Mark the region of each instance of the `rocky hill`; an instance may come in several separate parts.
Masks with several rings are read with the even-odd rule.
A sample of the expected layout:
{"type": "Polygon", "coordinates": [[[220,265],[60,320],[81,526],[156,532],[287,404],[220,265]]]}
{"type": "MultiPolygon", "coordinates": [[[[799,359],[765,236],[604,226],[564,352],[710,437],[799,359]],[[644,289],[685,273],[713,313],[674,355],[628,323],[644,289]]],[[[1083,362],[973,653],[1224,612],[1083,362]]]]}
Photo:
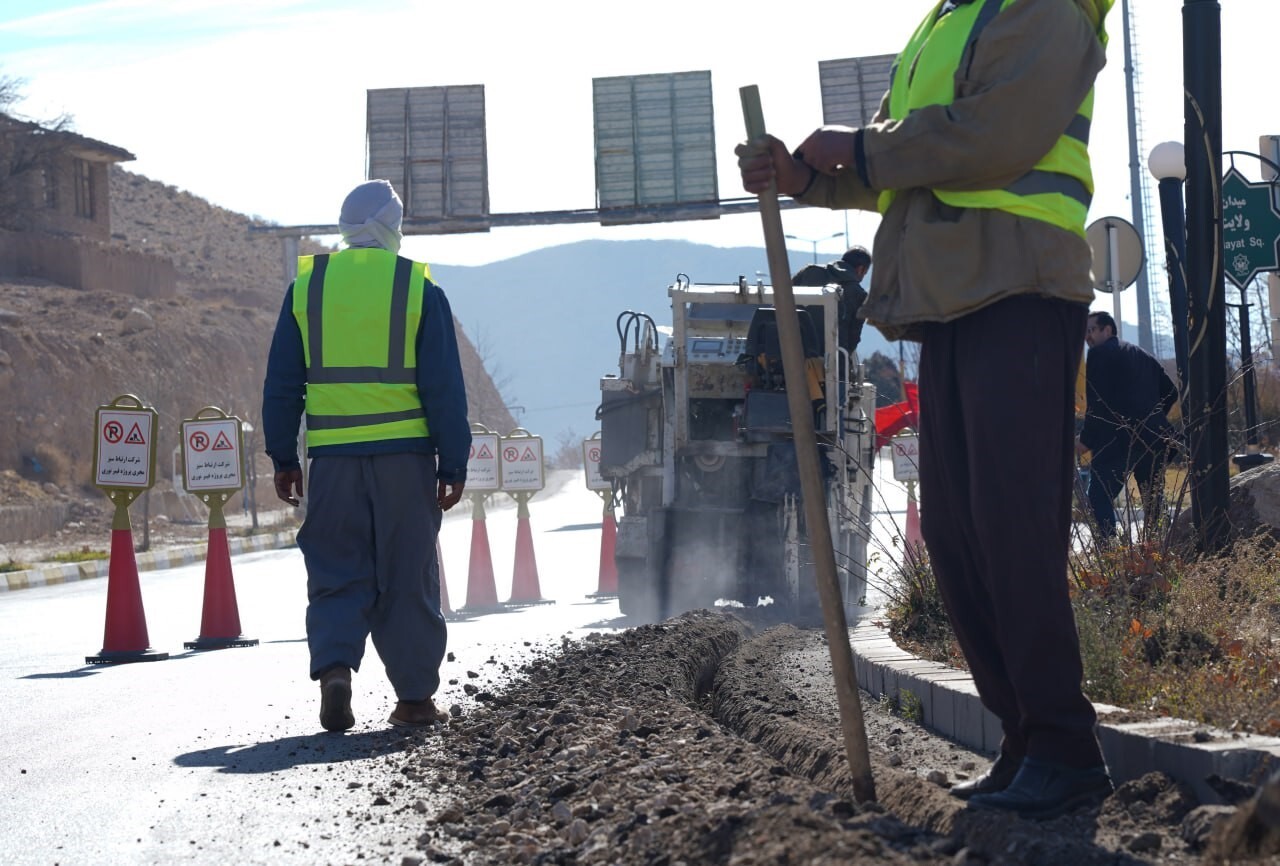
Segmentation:
{"type": "MultiPolygon", "coordinates": [[[[121,394],[134,393],[159,411],[158,478],[170,476],[179,422],[211,404],[257,425],[267,351],[285,287],[282,245],[278,238],[250,233],[253,218],[223,210],[176,188],[113,167],[111,179],[112,245],[169,259],[179,271],[176,297],[146,300],[123,294],[76,290],[33,279],[0,281],[0,474],[0,507],[45,495],[85,494],[101,497],[91,487],[94,409],[121,394]],[[16,484],[18,475],[38,484],[16,484]]],[[[504,431],[515,425],[475,348],[455,320],[467,384],[470,418],[504,431]]],[[[250,453],[262,452],[260,437],[245,444],[250,453]]],[[[259,454],[260,472],[269,474],[269,461],[259,454]]]]}

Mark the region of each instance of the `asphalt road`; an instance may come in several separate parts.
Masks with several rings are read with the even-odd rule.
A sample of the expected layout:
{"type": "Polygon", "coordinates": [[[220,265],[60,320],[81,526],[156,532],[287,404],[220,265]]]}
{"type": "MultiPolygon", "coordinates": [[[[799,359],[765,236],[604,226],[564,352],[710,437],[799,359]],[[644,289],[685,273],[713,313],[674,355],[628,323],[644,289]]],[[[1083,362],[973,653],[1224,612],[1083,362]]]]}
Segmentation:
{"type": "MultiPolygon", "coordinates": [[[[182,649],[200,633],[204,564],[139,575],[151,647],[171,654],[167,660],[117,665],[86,665],[103,646],[107,579],[12,592],[0,596],[0,701],[7,729],[0,785],[4,816],[0,864],[270,863],[399,862],[413,851],[414,832],[380,794],[402,784],[395,756],[412,736],[385,725],[395,699],[371,645],[354,684],[357,727],[345,736],[326,734],[318,726],[318,688],[309,678],[304,628],[305,575],[300,552],[292,549],[236,557],[232,567],[243,634],[260,642],[257,646],[199,652],[182,649]]],[[[475,706],[463,685],[495,686],[535,653],[586,634],[625,627],[615,601],[588,598],[597,589],[602,501],[573,473],[552,480],[554,489],[532,500],[530,520],[542,597],[552,602],[449,623],[451,660],[443,665],[442,705],[475,706]]],[[[510,597],[517,522],[512,502],[500,496],[489,505],[486,525],[499,599],[510,597]]],[[[447,518],[440,537],[452,608],[465,603],[472,527],[469,516],[447,518]]]]}

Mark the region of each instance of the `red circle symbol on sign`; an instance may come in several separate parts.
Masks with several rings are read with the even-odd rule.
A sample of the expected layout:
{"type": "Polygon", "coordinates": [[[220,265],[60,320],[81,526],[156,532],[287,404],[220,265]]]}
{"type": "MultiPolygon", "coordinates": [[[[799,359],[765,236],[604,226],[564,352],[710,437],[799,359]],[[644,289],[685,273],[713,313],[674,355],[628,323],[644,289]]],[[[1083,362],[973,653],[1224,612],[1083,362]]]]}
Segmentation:
{"type": "Polygon", "coordinates": [[[591,463],[598,463],[600,460],[600,451],[599,447],[591,447],[588,452],[588,458],[591,463]]]}
{"type": "Polygon", "coordinates": [[[113,420],[106,423],[103,429],[103,435],[106,440],[111,443],[117,443],[123,438],[124,430],[121,423],[113,420]]]}
{"type": "Polygon", "coordinates": [[[190,436],[189,441],[192,448],[197,451],[205,451],[209,446],[209,439],[206,433],[202,431],[196,431],[190,436]]]}
{"type": "Polygon", "coordinates": [[[509,462],[515,462],[519,456],[518,450],[513,447],[509,447],[503,450],[503,458],[509,462]]]}

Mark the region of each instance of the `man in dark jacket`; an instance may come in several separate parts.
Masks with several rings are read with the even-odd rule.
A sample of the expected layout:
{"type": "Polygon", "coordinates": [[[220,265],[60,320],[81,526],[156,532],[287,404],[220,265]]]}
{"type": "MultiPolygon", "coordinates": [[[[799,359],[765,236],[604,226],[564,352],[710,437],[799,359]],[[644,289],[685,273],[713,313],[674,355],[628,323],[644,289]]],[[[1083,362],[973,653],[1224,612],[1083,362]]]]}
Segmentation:
{"type": "Polygon", "coordinates": [[[1117,528],[1114,501],[1131,472],[1142,495],[1146,520],[1158,519],[1163,500],[1165,458],[1171,439],[1171,426],[1166,416],[1177,401],[1177,388],[1159,362],[1142,348],[1117,339],[1114,317],[1105,312],[1093,312],[1088,319],[1086,342],[1089,347],[1086,364],[1086,414],[1076,450],[1092,452],[1088,497],[1100,537],[1112,539],[1117,528]]]}
{"type": "Polygon", "coordinates": [[[859,344],[864,323],[859,311],[868,294],[861,284],[869,270],[872,262],[871,254],[863,246],[852,246],[840,259],[824,265],[809,265],[799,271],[793,278],[793,286],[816,286],[835,285],[840,287],[838,338],[840,347],[853,354],[859,344]]]}

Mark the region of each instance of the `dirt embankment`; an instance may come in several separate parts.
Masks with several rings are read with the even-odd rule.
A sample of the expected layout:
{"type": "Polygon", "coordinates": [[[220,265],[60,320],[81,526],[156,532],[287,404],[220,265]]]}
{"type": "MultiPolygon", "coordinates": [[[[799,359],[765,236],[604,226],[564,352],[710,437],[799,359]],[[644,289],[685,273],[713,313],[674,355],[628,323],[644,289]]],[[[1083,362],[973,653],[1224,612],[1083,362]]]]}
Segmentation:
{"type": "Polygon", "coordinates": [[[985,771],[988,761],[920,728],[863,696],[863,712],[878,802],[854,805],[830,671],[818,661],[827,652],[820,632],[775,627],[750,610],[735,614],[696,612],[656,625],[564,644],[560,651],[536,655],[510,686],[491,690],[467,684],[468,698],[444,731],[417,733],[402,756],[388,762],[390,784],[371,786],[374,810],[354,817],[377,822],[376,838],[403,862],[587,864],[807,864],[844,863],[1025,864],[1029,866],[1239,862],[1234,858],[1275,857],[1280,848],[1247,807],[1200,806],[1189,789],[1158,773],[1125,783],[1101,806],[1040,823],[972,808],[946,793],[951,784],[985,771]],[[438,809],[425,804],[443,792],[453,800],[438,809]]]}
{"type": "MultiPolygon", "coordinates": [[[[159,411],[157,477],[169,478],[179,422],[211,404],[257,425],[267,351],[285,287],[281,242],[276,238],[249,233],[254,219],[222,209],[180,190],[116,168],[111,175],[112,244],[171,260],[179,274],[175,297],[145,300],[127,295],[70,289],[34,279],[0,282],[0,465],[42,485],[34,497],[68,495],[98,503],[102,498],[90,485],[95,407],[125,393],[136,394],[159,411]]],[[[516,426],[474,348],[457,323],[472,419],[501,430],[516,426]]],[[[246,449],[260,455],[261,437],[246,441],[246,449]]],[[[259,455],[260,474],[269,475],[269,461],[259,455]]],[[[259,498],[271,495],[264,481],[259,498]]],[[[322,248],[304,242],[304,252],[322,248]]]]}

